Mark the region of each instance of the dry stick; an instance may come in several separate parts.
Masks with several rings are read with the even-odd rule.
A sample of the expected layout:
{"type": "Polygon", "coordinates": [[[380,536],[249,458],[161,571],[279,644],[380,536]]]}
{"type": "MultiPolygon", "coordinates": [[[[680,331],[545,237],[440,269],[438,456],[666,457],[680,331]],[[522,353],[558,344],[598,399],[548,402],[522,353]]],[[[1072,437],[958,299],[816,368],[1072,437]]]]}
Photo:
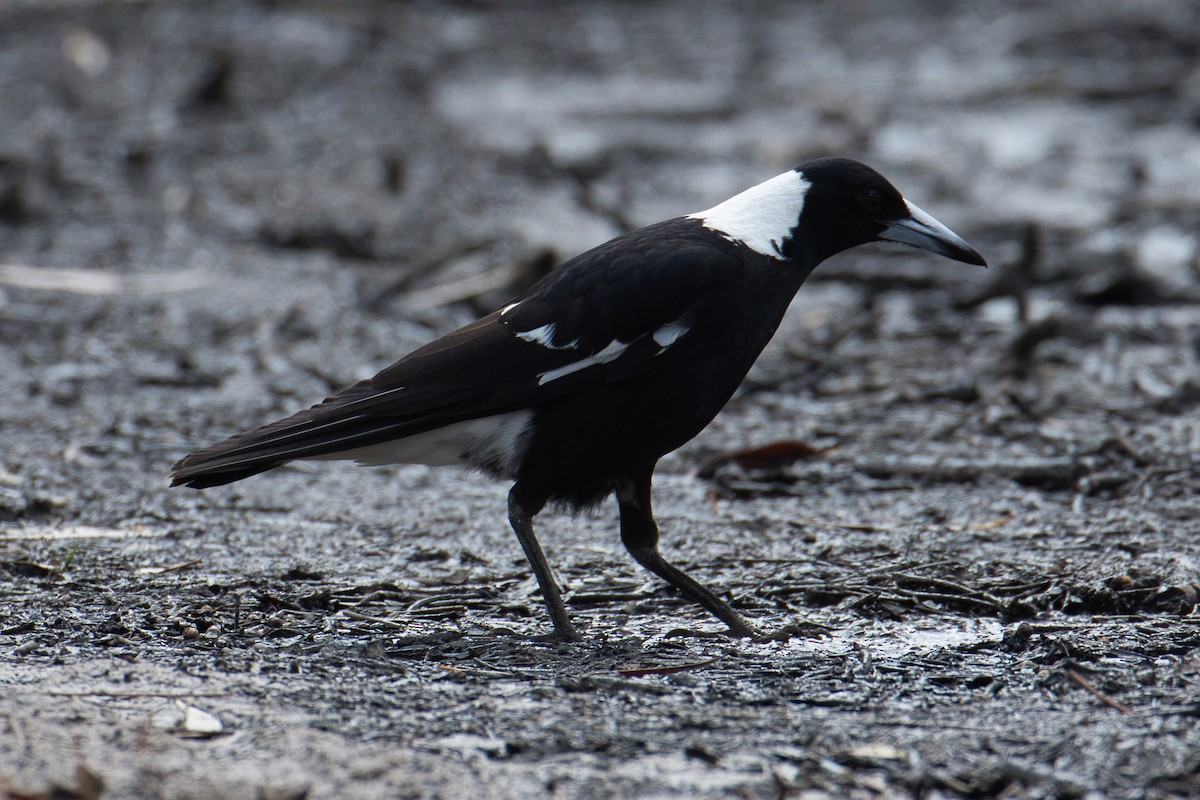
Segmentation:
{"type": "Polygon", "coordinates": [[[410,626],[405,624],[386,619],[374,617],[344,608],[339,611],[345,616],[355,620],[369,622],[401,630],[407,630],[410,626]]]}
{"type": "Polygon", "coordinates": [[[907,589],[898,586],[897,591],[901,596],[923,601],[939,602],[952,605],[956,603],[981,607],[991,611],[1003,610],[1003,606],[994,601],[972,595],[943,592],[932,592],[907,589]]]}
{"type": "Polygon", "coordinates": [[[136,570],[136,574],[156,575],[185,569],[196,565],[202,563],[202,559],[197,558],[192,560],[168,566],[157,566],[141,567],[136,570]]]}
{"type": "Polygon", "coordinates": [[[185,270],[166,273],[152,273],[127,275],[101,270],[64,268],[10,264],[0,264],[0,285],[24,289],[65,292],[92,295],[150,294],[180,292],[202,287],[212,283],[211,277],[203,270],[185,270]]]}
{"type": "Polygon", "coordinates": [[[412,308],[432,308],[463,301],[490,291],[502,289],[510,283],[518,276],[519,263],[510,263],[482,273],[424,289],[408,292],[407,301],[412,308]]]}
{"type": "Polygon", "coordinates": [[[94,690],[49,690],[43,693],[49,696],[78,698],[95,696],[102,697],[134,698],[153,697],[186,699],[193,697],[225,697],[231,693],[224,691],[153,690],[109,690],[98,689],[94,690]]]}
{"type": "Polygon", "coordinates": [[[668,675],[707,667],[716,663],[720,660],[719,656],[704,661],[685,664],[666,665],[655,667],[618,669],[617,673],[624,677],[639,677],[651,675],[668,675]]]}
{"type": "MultiPolygon", "coordinates": [[[[936,567],[952,565],[958,563],[952,559],[944,559],[915,565],[911,568],[920,569],[928,569],[936,567]]],[[[862,575],[891,575],[896,569],[895,565],[885,565],[880,567],[861,572],[862,575]]],[[[858,571],[853,564],[845,564],[832,561],[825,559],[823,563],[828,563],[846,569],[850,569],[858,571]]]]}
{"type": "MultiPolygon", "coordinates": [[[[498,665],[476,656],[472,660],[489,670],[497,676],[506,677],[519,677],[531,680],[545,679],[546,674],[529,669],[519,667],[498,665]]],[[[443,665],[442,669],[466,672],[460,668],[456,668],[449,665],[443,665]]],[[[484,673],[475,672],[475,676],[483,676],[484,673]]]]}
{"type": "Polygon", "coordinates": [[[949,594],[960,595],[964,598],[976,599],[999,608],[1003,607],[1001,601],[987,593],[956,582],[929,576],[921,576],[908,573],[897,573],[894,578],[900,588],[908,588],[901,585],[901,581],[916,585],[922,585],[943,590],[949,594]]]}
{"type": "Polygon", "coordinates": [[[1119,702],[1108,697],[1102,693],[1092,685],[1081,675],[1073,669],[1067,667],[1066,672],[1070,678],[1104,704],[1124,714],[1131,713],[1131,708],[1119,702]]]}
{"type": "MultiPolygon", "coordinates": [[[[397,280],[386,286],[363,304],[366,310],[377,312],[382,311],[389,302],[400,295],[409,294],[413,283],[423,275],[432,274],[444,267],[471,254],[483,251],[494,246],[497,241],[490,239],[458,244],[444,253],[417,267],[409,270],[397,280]]],[[[512,269],[512,265],[507,265],[507,269],[512,269]]],[[[440,291],[439,287],[432,288],[440,291]]]]}

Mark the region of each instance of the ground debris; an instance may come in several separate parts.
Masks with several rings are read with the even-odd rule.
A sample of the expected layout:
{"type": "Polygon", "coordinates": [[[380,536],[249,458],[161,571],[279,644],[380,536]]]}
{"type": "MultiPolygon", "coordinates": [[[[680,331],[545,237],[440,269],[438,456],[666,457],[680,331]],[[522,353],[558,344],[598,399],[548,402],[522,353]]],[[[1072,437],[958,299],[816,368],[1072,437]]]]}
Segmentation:
{"type": "Polygon", "coordinates": [[[105,790],[105,782],[101,776],[90,767],[81,763],[76,767],[73,785],[57,784],[47,791],[35,792],[24,791],[9,785],[0,778],[0,790],[3,794],[3,800],[100,800],[105,790]]]}
{"type": "Polygon", "coordinates": [[[767,445],[745,448],[718,454],[705,459],[696,470],[698,477],[712,479],[722,468],[733,467],[758,475],[765,473],[776,474],[796,461],[820,457],[830,448],[818,448],[808,443],[794,440],[773,442],[767,445]]]}

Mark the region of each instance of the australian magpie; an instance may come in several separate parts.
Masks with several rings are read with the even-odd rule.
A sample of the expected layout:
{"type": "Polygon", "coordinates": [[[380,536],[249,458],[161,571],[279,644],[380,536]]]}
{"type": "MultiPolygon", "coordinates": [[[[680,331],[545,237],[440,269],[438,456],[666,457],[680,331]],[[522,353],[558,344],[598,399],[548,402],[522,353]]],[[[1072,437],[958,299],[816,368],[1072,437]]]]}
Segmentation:
{"type": "Polygon", "coordinates": [[[514,482],[508,496],[508,518],[538,581],[558,638],[578,639],[533,529],[532,518],[549,502],[585,509],[616,493],[622,541],[634,559],[725,622],[735,636],[753,635],[753,627],[724,600],[665,560],[658,549],[659,532],[651,510],[651,479],[657,460],[698,434],[727,402],[773,334],[803,281],[821,261],[851,247],[881,240],[904,243],[965,263],[986,265],[982,256],[951,230],[907,200],[880,174],[854,160],[831,158],[809,162],[751,188],[710,209],[633,230],[568,261],[495,312],[410,353],[382,371],[294,415],[192,453],[173,466],[172,484],[202,488],[236,481],[298,459],[353,460],[366,465],[413,463],[473,467],[514,482]]]}

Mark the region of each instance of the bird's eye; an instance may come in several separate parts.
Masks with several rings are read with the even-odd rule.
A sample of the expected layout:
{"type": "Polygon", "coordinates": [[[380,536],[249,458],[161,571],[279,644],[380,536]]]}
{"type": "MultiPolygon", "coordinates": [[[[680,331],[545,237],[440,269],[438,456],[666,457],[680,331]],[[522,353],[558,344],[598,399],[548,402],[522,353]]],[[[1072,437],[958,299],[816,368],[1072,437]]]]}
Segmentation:
{"type": "Polygon", "coordinates": [[[884,205],[884,201],[881,195],[872,191],[860,193],[857,199],[861,209],[867,213],[872,215],[880,213],[883,209],[884,205]]]}

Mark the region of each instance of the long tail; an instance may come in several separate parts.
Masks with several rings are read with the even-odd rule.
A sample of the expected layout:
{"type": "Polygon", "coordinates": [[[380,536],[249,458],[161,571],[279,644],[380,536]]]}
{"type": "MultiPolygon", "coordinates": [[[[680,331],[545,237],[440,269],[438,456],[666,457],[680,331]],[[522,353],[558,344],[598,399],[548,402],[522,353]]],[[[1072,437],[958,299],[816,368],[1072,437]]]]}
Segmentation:
{"type": "Polygon", "coordinates": [[[226,484],[278,467],[292,460],[328,456],[423,432],[447,423],[443,416],[435,413],[422,413],[399,416],[381,414],[362,407],[362,401],[377,395],[368,382],[362,382],[316,406],[262,427],[236,435],[215,445],[195,451],[174,464],[171,473],[171,485],[203,488],[226,484]]]}
{"type": "Polygon", "coordinates": [[[221,443],[197,451],[176,462],[171,471],[171,486],[183,485],[194,488],[204,488],[233,482],[277,467],[297,459],[323,457],[409,435],[422,429],[411,420],[390,423],[380,419],[341,422],[330,425],[303,425],[303,421],[290,419],[237,435],[221,443]]]}

